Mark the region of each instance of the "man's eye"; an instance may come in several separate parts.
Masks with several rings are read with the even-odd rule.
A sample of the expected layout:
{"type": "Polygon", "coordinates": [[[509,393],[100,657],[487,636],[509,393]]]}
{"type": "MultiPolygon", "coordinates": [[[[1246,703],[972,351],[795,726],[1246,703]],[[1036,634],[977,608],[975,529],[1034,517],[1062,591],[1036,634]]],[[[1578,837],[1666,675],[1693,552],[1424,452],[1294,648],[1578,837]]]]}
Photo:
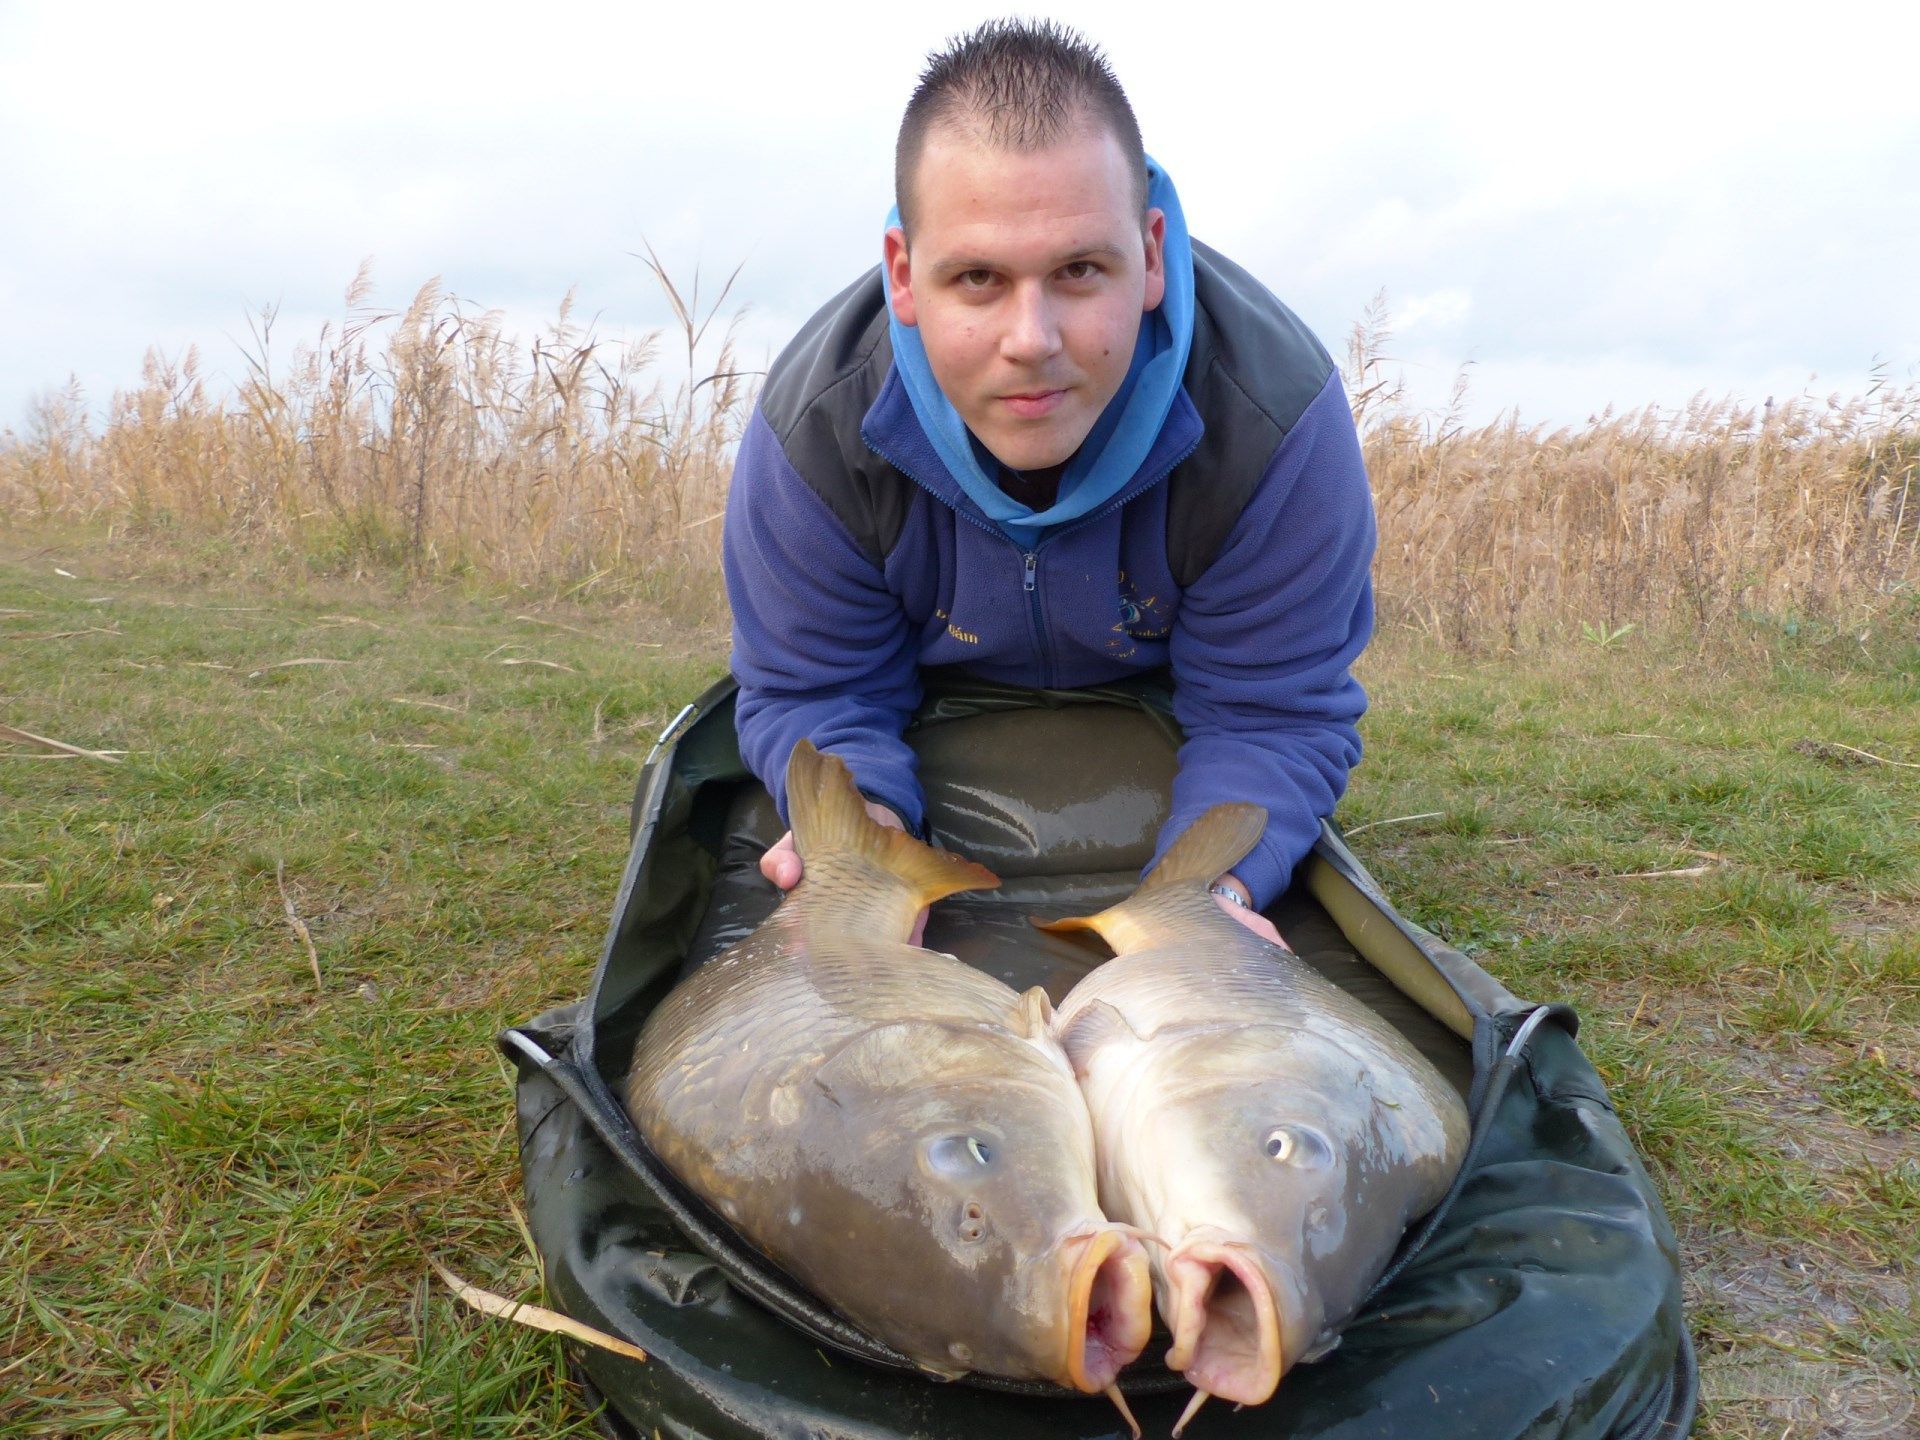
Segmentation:
{"type": "Polygon", "coordinates": [[[983,269],[974,269],[963,273],[958,277],[960,284],[968,288],[984,288],[993,282],[993,273],[983,269]]]}
{"type": "Polygon", "coordinates": [[[1082,261],[1069,263],[1061,272],[1068,280],[1085,280],[1094,277],[1098,272],[1098,266],[1092,262],[1082,261]]]}

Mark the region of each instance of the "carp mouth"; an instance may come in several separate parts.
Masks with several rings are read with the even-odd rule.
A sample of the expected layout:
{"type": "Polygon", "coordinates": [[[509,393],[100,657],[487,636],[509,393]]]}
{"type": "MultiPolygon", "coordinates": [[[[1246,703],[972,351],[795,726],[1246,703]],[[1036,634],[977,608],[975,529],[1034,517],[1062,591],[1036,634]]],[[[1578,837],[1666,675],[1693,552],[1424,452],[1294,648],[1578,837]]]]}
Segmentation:
{"type": "Polygon", "coordinates": [[[1138,1240],[1116,1228],[1102,1228],[1083,1238],[1075,1237],[1066,1241],[1069,1255],[1078,1248],[1070,1263],[1068,1283],[1068,1321],[1064,1372],[1073,1388],[1093,1395],[1112,1387],[1119,1372],[1144,1350],[1150,1335],[1152,1320],[1151,1284],[1146,1253],[1138,1240]]]}
{"type": "Polygon", "coordinates": [[[1250,1247],[1232,1242],[1205,1241],[1181,1246],[1166,1261],[1166,1275],[1174,1302],[1168,1320],[1174,1339],[1165,1361],[1199,1390],[1241,1404],[1260,1404],[1272,1397],[1284,1368],[1281,1321],[1272,1288],[1250,1247]]]}

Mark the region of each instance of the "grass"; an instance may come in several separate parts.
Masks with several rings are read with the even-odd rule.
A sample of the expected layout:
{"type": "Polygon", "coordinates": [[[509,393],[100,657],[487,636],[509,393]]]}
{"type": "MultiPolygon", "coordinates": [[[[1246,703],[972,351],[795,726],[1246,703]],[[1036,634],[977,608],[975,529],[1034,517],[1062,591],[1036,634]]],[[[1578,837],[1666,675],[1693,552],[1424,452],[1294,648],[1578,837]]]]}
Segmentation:
{"type": "Polygon", "coordinates": [[[119,765],[0,745],[0,979],[8,1036],[0,1177],[0,1431],[10,1435],[590,1434],[556,1368],[554,1342],[462,1314],[424,1274],[423,1250],[494,1290],[529,1295],[538,1279],[513,1215],[519,1196],[506,1067],[490,1053],[496,1030],[584,990],[624,853],[625,805],[647,744],[682,701],[722,669],[712,634],[628,611],[585,634],[568,612],[370,602],[365,594],[189,596],[56,575],[41,562],[0,571],[0,714],[36,733],[130,751],[119,765]],[[315,941],[321,984],[285,916],[278,878],[315,941]]]}
{"type": "Polygon", "coordinates": [[[1920,770],[1920,706],[1920,647],[1800,644],[1757,627],[1723,645],[1663,647],[1649,640],[1482,658],[1389,638],[1362,662],[1374,704],[1366,725],[1368,755],[1342,812],[1363,855],[1404,911],[1458,943],[1520,995],[1570,1000],[1583,1016],[1582,1036],[1651,1168],[1683,1239],[1691,1319],[1705,1366],[1706,1436],[1907,1433],[1844,1427],[1841,1395],[1882,1395],[1881,1412],[1897,1419],[1920,1369],[1920,1284],[1912,1240],[1920,1225],[1920,770]]]}
{"type": "MultiPolygon", "coordinates": [[[[468,1315],[427,1275],[425,1252],[493,1290],[536,1299],[540,1277],[521,1235],[508,1071],[490,1049],[497,1029],[584,992],[625,852],[627,799],[652,734],[723,667],[723,633],[646,608],[502,603],[455,589],[402,595],[324,581],[208,590],[118,578],[119,548],[62,540],[0,558],[0,722],[121,757],[119,765],[0,742],[0,992],[9,1034],[0,1112],[0,1432],[10,1436],[591,1434],[550,1339],[468,1315]],[[315,944],[313,963],[285,915],[282,888],[315,944]]],[[[1811,1378],[1910,1377],[1920,1365],[1912,1238],[1920,1223],[1920,774],[1920,656],[1910,644],[1839,642],[1750,624],[1722,645],[1664,644],[1649,633],[1522,654],[1463,653],[1399,627],[1366,657],[1368,754],[1342,812],[1358,849],[1408,914],[1448,936],[1520,994],[1575,1003],[1593,1055],[1666,1196],[1687,1251],[1692,1319],[1708,1366],[1709,1436],[1779,1435],[1784,1401],[1740,1389],[1737,1377],[1789,1355],[1811,1378]]]]}
{"type": "MultiPolygon", "coordinates": [[[[753,396],[707,301],[650,263],[678,321],[664,370],[659,337],[616,345],[575,319],[572,298],[530,343],[432,281],[391,310],[356,276],[339,320],[288,347],[270,311],[256,317],[231,389],[212,383],[197,354],[157,355],[96,424],[87,396],[54,391],[0,451],[0,722],[119,756],[82,759],[0,739],[0,998],[11,1044],[0,1068],[0,1321],[0,1435],[586,1435],[551,1339],[464,1315],[426,1278],[425,1251],[496,1291],[533,1296],[540,1279],[522,1240],[506,1069],[489,1048],[496,1030],[584,990],[626,846],[625,802],[651,734],[724,665],[724,602],[715,572],[728,462],[753,396]]],[[[1524,995],[1575,1002],[1593,1054],[1670,1202],[1685,1248],[1713,1436],[1816,1434],[1840,1412],[1807,1397],[1910,1379],[1920,1360],[1913,1249],[1920,1205],[1920,390],[1877,382],[1867,395],[1601,415],[1562,430],[1410,412],[1390,374],[1388,320],[1376,309],[1355,329],[1346,374],[1382,524],[1375,580],[1386,630],[1367,659],[1369,753],[1341,815],[1391,895],[1524,995]]]]}

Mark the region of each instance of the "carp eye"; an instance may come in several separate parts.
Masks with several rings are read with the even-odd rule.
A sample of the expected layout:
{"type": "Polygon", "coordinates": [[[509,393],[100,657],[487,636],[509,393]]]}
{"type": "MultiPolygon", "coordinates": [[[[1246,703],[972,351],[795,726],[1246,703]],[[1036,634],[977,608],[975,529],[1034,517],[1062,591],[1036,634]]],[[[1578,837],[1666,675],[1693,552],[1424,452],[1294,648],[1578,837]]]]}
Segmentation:
{"type": "Polygon", "coordinates": [[[933,1141],[928,1145],[926,1153],[928,1164],[937,1173],[952,1176],[972,1174],[990,1167],[994,1155],[988,1143],[974,1136],[946,1136],[933,1141]]]}
{"type": "Polygon", "coordinates": [[[1316,1169],[1331,1161],[1331,1145],[1318,1131],[1302,1127],[1282,1127],[1275,1128],[1268,1133],[1264,1145],[1266,1156],[1278,1163],[1287,1163],[1316,1169]]]}

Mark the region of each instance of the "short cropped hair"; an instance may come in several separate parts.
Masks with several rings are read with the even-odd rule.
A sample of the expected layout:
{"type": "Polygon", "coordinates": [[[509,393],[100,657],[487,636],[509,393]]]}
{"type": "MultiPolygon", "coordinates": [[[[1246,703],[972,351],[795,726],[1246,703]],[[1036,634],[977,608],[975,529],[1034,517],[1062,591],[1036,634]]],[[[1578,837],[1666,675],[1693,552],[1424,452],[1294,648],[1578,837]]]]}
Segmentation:
{"type": "Polygon", "coordinates": [[[951,125],[996,148],[1032,153],[1068,138],[1088,123],[1113,135],[1130,163],[1139,210],[1146,210],[1148,183],[1143,143],[1135,114],[1102,51],[1074,30],[1048,20],[990,20],[931,55],[903,116],[895,151],[895,196],[903,226],[911,231],[915,174],[931,130],[951,125]]]}

